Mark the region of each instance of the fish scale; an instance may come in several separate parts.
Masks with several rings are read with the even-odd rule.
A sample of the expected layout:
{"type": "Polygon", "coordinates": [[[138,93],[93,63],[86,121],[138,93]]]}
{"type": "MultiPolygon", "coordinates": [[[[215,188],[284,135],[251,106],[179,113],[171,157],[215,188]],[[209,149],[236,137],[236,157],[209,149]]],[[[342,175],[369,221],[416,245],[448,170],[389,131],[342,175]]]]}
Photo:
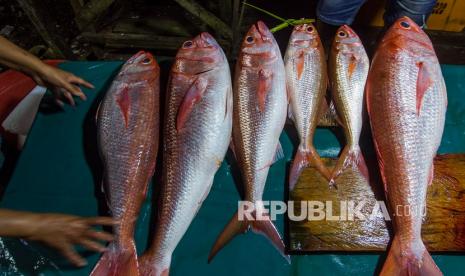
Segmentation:
{"type": "Polygon", "coordinates": [[[113,218],[119,222],[118,226],[114,227],[116,240],[110,244],[107,250],[90,275],[138,275],[138,267],[134,237],[135,224],[142,204],[145,198],[149,181],[154,172],[158,149],[159,109],[159,68],[152,55],[141,51],[129,59],[123,66],[105,95],[99,107],[97,116],[99,149],[104,165],[103,187],[108,200],[108,204],[113,218]]]}
{"type": "Polygon", "coordinates": [[[424,32],[410,18],[404,17],[393,24],[384,37],[373,59],[367,83],[367,103],[372,131],[385,190],[393,220],[394,236],[381,275],[443,275],[427,251],[421,237],[421,228],[428,184],[433,180],[433,160],[440,143],[444,127],[447,99],[446,90],[439,63],[430,40],[424,32]]]}

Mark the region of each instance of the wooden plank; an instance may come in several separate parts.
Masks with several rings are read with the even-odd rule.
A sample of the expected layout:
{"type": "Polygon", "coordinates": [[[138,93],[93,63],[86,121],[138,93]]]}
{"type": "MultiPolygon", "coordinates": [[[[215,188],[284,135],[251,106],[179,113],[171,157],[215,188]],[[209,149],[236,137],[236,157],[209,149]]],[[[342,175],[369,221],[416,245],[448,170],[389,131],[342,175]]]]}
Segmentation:
{"type": "Polygon", "coordinates": [[[115,0],[89,0],[80,10],[79,14],[76,16],[75,20],[81,31],[85,30],[91,24],[115,2],[115,0]]]}
{"type": "MultiPolygon", "coordinates": [[[[422,236],[426,246],[431,251],[465,251],[465,154],[439,155],[435,160],[435,175],[433,183],[428,189],[427,200],[427,214],[422,227],[422,236]]],[[[289,248],[291,252],[296,253],[323,251],[384,251],[390,239],[389,228],[382,216],[367,220],[339,221],[317,220],[310,221],[306,220],[298,222],[289,221],[289,248]]],[[[371,185],[357,172],[348,169],[337,180],[337,189],[329,188],[327,183],[312,167],[303,172],[294,190],[289,193],[289,200],[296,201],[295,215],[300,215],[300,201],[333,201],[333,215],[340,215],[340,201],[367,202],[362,210],[362,214],[370,215],[377,200],[384,200],[383,186],[379,180],[374,180],[371,185]]],[[[336,159],[324,158],[325,163],[330,169],[335,165],[336,159]]],[[[375,160],[369,160],[368,164],[374,164],[375,160]]]]}
{"type": "MultiPolygon", "coordinates": [[[[88,32],[81,35],[91,42],[112,48],[139,48],[144,49],[167,50],[178,50],[182,43],[192,38],[190,37],[180,37],[160,36],[152,34],[141,34],[119,33],[108,32],[106,33],[96,33],[88,32]]],[[[218,40],[221,46],[227,49],[229,46],[228,42],[224,40],[218,40]]]]}
{"type": "Polygon", "coordinates": [[[68,45],[65,44],[63,38],[59,36],[60,32],[56,31],[56,27],[53,18],[50,14],[44,14],[44,10],[40,3],[40,2],[29,0],[16,0],[25,13],[40,35],[47,45],[51,50],[56,58],[70,58],[74,56],[74,55],[68,45]]]}
{"type": "Polygon", "coordinates": [[[173,0],[176,2],[190,13],[199,18],[219,34],[223,36],[227,39],[232,39],[232,31],[230,27],[220,19],[212,13],[210,12],[193,0],[173,0]]]}
{"type": "Polygon", "coordinates": [[[69,0],[71,6],[73,10],[75,15],[78,15],[80,11],[84,4],[84,1],[82,0],[69,0]]]}

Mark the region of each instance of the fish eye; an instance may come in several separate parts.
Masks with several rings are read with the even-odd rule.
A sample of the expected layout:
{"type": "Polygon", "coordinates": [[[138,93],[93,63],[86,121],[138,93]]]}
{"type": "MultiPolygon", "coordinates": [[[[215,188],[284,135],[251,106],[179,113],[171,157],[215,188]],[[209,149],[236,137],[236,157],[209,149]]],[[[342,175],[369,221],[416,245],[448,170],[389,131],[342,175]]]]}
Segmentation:
{"type": "Polygon", "coordinates": [[[143,64],[147,64],[151,63],[151,59],[149,58],[145,58],[142,62],[143,64]]]}
{"type": "Polygon", "coordinates": [[[251,36],[247,36],[246,38],[246,42],[249,43],[250,43],[254,42],[254,38],[251,36]]]}
{"type": "Polygon", "coordinates": [[[192,41],[189,40],[189,41],[184,42],[183,46],[181,47],[186,48],[190,48],[194,45],[192,41]]]}
{"type": "Polygon", "coordinates": [[[312,33],[314,31],[314,27],[312,26],[308,26],[306,30],[308,33],[312,33]]]}
{"type": "Polygon", "coordinates": [[[400,24],[401,27],[405,29],[410,29],[410,24],[409,23],[405,21],[401,21],[400,24]]]}
{"type": "Polygon", "coordinates": [[[341,30],[338,34],[339,37],[343,38],[347,36],[348,35],[344,32],[342,31],[341,30]]]}

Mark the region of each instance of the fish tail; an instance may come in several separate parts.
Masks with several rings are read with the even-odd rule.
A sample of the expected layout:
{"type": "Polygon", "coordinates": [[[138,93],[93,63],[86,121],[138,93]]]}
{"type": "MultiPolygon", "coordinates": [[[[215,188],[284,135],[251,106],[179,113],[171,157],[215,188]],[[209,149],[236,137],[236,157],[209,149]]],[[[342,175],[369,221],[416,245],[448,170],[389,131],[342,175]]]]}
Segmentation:
{"type": "Polygon", "coordinates": [[[93,276],[104,276],[133,275],[139,275],[137,257],[136,249],[133,241],[132,245],[127,248],[123,249],[119,247],[114,244],[111,244],[106,252],[102,256],[92,271],[90,275],[93,276]]]}
{"type": "Polygon", "coordinates": [[[420,249],[423,248],[423,254],[421,255],[421,259],[417,258],[414,253],[408,253],[402,252],[400,245],[400,240],[395,236],[392,243],[386,260],[381,271],[380,276],[397,275],[421,275],[436,276],[443,275],[439,268],[437,266],[429,253],[424,246],[423,242],[420,240],[421,245],[420,249]]]}
{"type": "Polygon", "coordinates": [[[167,263],[167,265],[164,265],[154,260],[150,254],[146,253],[145,254],[141,256],[139,263],[140,269],[139,267],[140,275],[161,276],[168,276],[170,267],[169,265],[170,261],[164,263],[167,263]]]}
{"type": "Polygon", "coordinates": [[[268,216],[264,214],[258,218],[255,211],[250,214],[252,219],[247,218],[247,215],[240,219],[238,211],[236,212],[216,241],[211,250],[208,259],[209,263],[221,249],[238,234],[245,233],[250,229],[256,233],[265,236],[288,262],[290,263],[290,257],[285,252],[285,245],[278,231],[268,216]]]}
{"type": "Polygon", "coordinates": [[[369,181],[369,174],[367,166],[364,158],[359,146],[352,148],[347,145],[344,148],[338,160],[330,178],[330,185],[334,187],[336,178],[340,176],[347,167],[357,168],[360,173],[369,181]]]}
{"type": "Polygon", "coordinates": [[[328,180],[330,180],[331,175],[330,173],[324,164],[321,158],[314,147],[312,145],[309,150],[303,150],[301,146],[297,151],[294,159],[292,163],[289,175],[289,189],[293,190],[303,169],[312,165],[328,180]]]}

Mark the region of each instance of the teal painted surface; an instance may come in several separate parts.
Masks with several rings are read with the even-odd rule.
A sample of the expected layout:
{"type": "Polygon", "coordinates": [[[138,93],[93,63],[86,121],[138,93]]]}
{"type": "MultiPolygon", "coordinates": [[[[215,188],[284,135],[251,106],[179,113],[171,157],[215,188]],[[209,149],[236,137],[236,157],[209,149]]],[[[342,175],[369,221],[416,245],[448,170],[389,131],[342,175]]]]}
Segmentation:
{"type": "MultiPolygon", "coordinates": [[[[13,177],[1,205],[6,208],[43,212],[62,212],[85,216],[98,215],[98,203],[104,199],[94,196],[101,187],[94,179],[96,151],[92,144],[92,125],[98,95],[104,92],[121,63],[117,62],[74,62],[61,65],[66,69],[92,82],[97,88],[93,91],[85,90],[90,99],[86,102],[80,102],[76,108],[66,107],[64,112],[38,115],[13,177]]],[[[216,176],[212,190],[189,229],[174,253],[170,275],[338,275],[371,275],[383,260],[383,254],[317,254],[292,257],[292,265],[287,264],[271,245],[262,237],[251,233],[239,236],[220,252],[211,264],[207,264],[208,253],[217,236],[236,210],[239,196],[230,171],[229,163],[225,161],[216,176]]],[[[0,271],[11,271],[15,269],[27,274],[64,275],[87,275],[99,258],[98,254],[83,251],[90,265],[81,269],[72,268],[48,250],[36,245],[25,245],[15,240],[4,240],[0,245],[0,271]],[[8,256],[4,257],[4,252],[11,253],[13,260],[8,256]]],[[[462,100],[465,95],[465,66],[442,66],[448,89],[449,101],[445,134],[440,149],[440,153],[465,152],[465,104],[462,100]]],[[[280,136],[286,157],[271,167],[264,197],[265,200],[284,200],[285,172],[293,152],[290,127],[280,136]]],[[[328,129],[318,129],[315,139],[316,147],[323,156],[337,156],[340,146],[336,136],[328,129]]],[[[144,205],[138,224],[136,235],[138,250],[143,251],[147,244],[152,200],[149,196],[144,205]]],[[[461,275],[462,264],[465,260],[464,255],[433,255],[434,259],[445,275],[461,275]]],[[[276,223],[280,232],[284,233],[284,223],[282,215],[276,223]]],[[[169,67],[169,61],[160,61],[165,73],[169,67]]]]}

